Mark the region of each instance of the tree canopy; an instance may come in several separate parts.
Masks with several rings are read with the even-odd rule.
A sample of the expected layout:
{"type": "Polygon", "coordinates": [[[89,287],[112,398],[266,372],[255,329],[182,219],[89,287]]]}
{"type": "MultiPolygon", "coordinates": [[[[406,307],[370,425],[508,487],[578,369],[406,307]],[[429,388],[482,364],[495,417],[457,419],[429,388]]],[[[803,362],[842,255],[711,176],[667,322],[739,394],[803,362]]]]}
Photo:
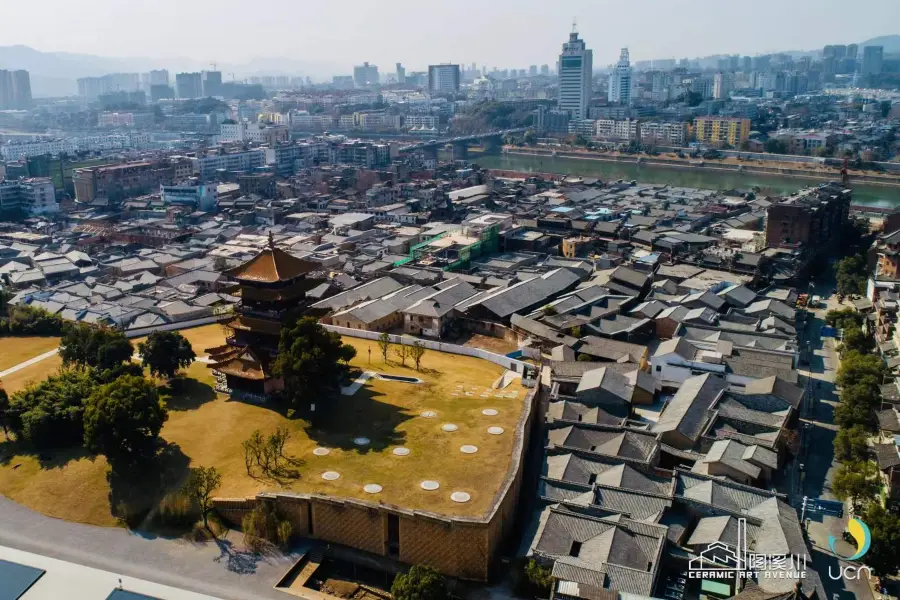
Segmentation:
{"type": "Polygon", "coordinates": [[[120,461],[130,462],[151,456],[155,450],[159,433],[168,416],[167,411],[155,385],[144,377],[125,375],[111,383],[98,387],[85,402],[84,417],[84,445],[91,451],[105,455],[113,463],[120,461]]]}
{"type": "Polygon", "coordinates": [[[138,350],[142,357],[142,364],[154,375],[171,379],[181,369],[189,367],[196,357],[190,343],[182,334],[172,331],[155,331],[150,334],[145,342],[141,342],[138,346],[138,350]]]}
{"type": "Polygon", "coordinates": [[[837,290],[840,295],[846,296],[863,294],[865,291],[867,267],[865,257],[857,254],[845,257],[838,262],[836,266],[836,274],[837,290]]]}
{"type": "Polygon", "coordinates": [[[0,289],[0,314],[6,308],[6,317],[0,318],[0,336],[47,336],[60,335],[63,331],[65,326],[64,322],[58,315],[54,315],[40,308],[24,305],[6,306],[7,296],[4,290],[0,289]]]}
{"type": "Polygon", "coordinates": [[[862,560],[865,564],[871,568],[876,576],[882,577],[896,575],[900,569],[900,561],[897,556],[897,550],[900,546],[900,516],[888,511],[877,502],[873,502],[867,508],[864,519],[871,532],[871,545],[869,550],[862,560]]]}
{"type": "Polygon", "coordinates": [[[346,365],[357,353],[353,346],[342,343],[340,336],[325,329],[313,318],[306,317],[300,319],[293,324],[282,327],[277,358],[274,365],[274,372],[285,379],[285,397],[295,408],[302,402],[315,402],[320,399],[328,399],[337,394],[346,371],[346,365]]]}
{"type": "Polygon", "coordinates": [[[61,342],[59,352],[64,364],[72,364],[82,367],[94,367],[102,370],[113,369],[130,360],[134,352],[132,344],[122,332],[104,327],[97,327],[82,323],[69,327],[61,342]]]}
{"type": "Polygon", "coordinates": [[[880,479],[868,462],[863,461],[855,463],[850,462],[842,464],[832,479],[832,489],[836,497],[842,500],[850,500],[854,505],[869,503],[877,494],[880,487],[880,479]]]}
{"type": "Polygon", "coordinates": [[[447,591],[445,581],[442,575],[431,567],[422,565],[415,565],[405,574],[401,573],[396,576],[391,588],[391,595],[394,600],[444,600],[449,597],[447,591]]]}
{"type": "Polygon", "coordinates": [[[10,429],[18,439],[27,442],[39,449],[70,446],[81,443],[83,435],[83,400],[91,394],[96,385],[89,371],[68,370],[49,377],[40,383],[28,385],[25,390],[15,393],[10,400],[7,423],[10,429]]]}

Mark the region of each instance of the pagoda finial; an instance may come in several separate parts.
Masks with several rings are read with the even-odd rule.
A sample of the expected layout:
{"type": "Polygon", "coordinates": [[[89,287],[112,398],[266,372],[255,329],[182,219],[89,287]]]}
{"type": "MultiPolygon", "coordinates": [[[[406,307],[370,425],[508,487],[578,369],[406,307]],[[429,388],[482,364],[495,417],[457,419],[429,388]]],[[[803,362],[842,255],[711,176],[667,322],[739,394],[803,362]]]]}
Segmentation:
{"type": "Polygon", "coordinates": [[[270,250],[274,250],[275,248],[274,237],[273,232],[269,229],[268,236],[268,246],[270,250]]]}

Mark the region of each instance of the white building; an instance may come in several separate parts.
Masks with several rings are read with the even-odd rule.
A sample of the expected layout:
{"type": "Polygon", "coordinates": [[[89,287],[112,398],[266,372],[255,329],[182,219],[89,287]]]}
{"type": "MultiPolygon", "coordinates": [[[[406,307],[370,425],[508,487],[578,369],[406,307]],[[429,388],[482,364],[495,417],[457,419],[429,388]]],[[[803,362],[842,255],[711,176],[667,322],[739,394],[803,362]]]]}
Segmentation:
{"type": "Polygon", "coordinates": [[[198,176],[204,181],[214,178],[217,170],[223,170],[235,172],[245,172],[264,166],[266,162],[266,150],[261,148],[246,151],[206,155],[198,158],[191,158],[194,174],[198,176]]]}
{"type": "Polygon", "coordinates": [[[428,72],[428,89],[431,94],[441,94],[454,93],[460,89],[460,68],[458,64],[441,64],[439,65],[429,65],[428,72]]]}
{"type": "Polygon", "coordinates": [[[220,141],[225,142],[237,142],[242,143],[251,142],[261,144],[269,144],[286,141],[290,138],[289,128],[285,125],[268,125],[257,122],[252,123],[244,120],[232,123],[223,122],[220,126],[220,141]]]}
{"type": "Polygon", "coordinates": [[[687,140],[687,124],[683,122],[664,122],[646,121],[640,123],[640,139],[643,144],[663,144],[677,146],[683,146],[687,140]]]}
{"type": "Polygon", "coordinates": [[[25,178],[17,180],[0,182],[0,211],[19,210],[31,215],[41,215],[55,213],[59,211],[59,205],[55,197],[55,186],[50,178],[25,178]]]}
{"type": "Polygon", "coordinates": [[[579,38],[577,32],[573,31],[570,35],[569,41],[563,44],[563,49],[559,59],[559,87],[558,108],[569,113],[571,118],[575,120],[581,120],[587,117],[588,107],[591,98],[592,82],[592,51],[587,49],[584,41],[579,38]]]}
{"type": "Polygon", "coordinates": [[[186,205],[204,211],[210,211],[214,210],[217,202],[217,185],[209,185],[199,184],[197,185],[173,185],[169,186],[163,185],[160,188],[161,195],[163,202],[167,205],[186,205]]]}
{"type": "Polygon", "coordinates": [[[732,78],[730,74],[722,73],[717,73],[714,75],[713,86],[713,99],[728,99],[732,85],[732,78]]]}
{"type": "Polygon", "coordinates": [[[12,144],[6,144],[0,147],[0,156],[7,161],[13,161],[46,154],[57,155],[64,152],[70,154],[74,153],[79,149],[79,145],[76,140],[67,138],[68,139],[58,139],[12,144]]]}
{"type": "Polygon", "coordinates": [[[291,119],[293,128],[300,131],[322,131],[334,127],[334,120],[332,116],[319,114],[315,115],[307,114],[294,114],[291,119]]]}
{"type": "Polygon", "coordinates": [[[604,140],[635,141],[640,139],[640,126],[637,120],[633,119],[613,120],[615,119],[598,119],[596,122],[596,137],[604,140]]]}
{"type": "Polygon", "coordinates": [[[629,59],[629,53],[627,48],[623,48],[618,62],[613,69],[608,78],[608,101],[613,103],[626,104],[631,104],[632,98],[632,71],[629,59]]]}

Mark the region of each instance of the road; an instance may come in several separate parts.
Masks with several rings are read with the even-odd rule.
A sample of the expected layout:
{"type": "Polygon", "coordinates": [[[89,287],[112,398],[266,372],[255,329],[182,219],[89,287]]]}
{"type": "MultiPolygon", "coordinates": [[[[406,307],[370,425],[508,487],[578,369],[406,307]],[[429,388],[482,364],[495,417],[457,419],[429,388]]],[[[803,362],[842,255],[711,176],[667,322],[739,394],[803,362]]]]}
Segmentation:
{"type": "Polygon", "coordinates": [[[239,549],[241,535],[233,531],[219,543],[193,543],[186,540],[147,536],[119,528],[106,528],[64,521],[39,514],[0,495],[0,545],[75,563],[124,576],[136,578],[229,600],[271,599],[284,600],[285,594],[272,588],[298,556],[258,556],[239,549]]]}
{"type": "MultiPolygon", "coordinates": [[[[800,332],[800,341],[804,349],[808,346],[812,352],[808,369],[798,369],[801,381],[808,389],[807,405],[801,411],[802,448],[799,462],[804,464],[802,473],[795,462],[795,488],[791,494],[792,503],[799,511],[803,497],[837,500],[831,490],[831,482],[840,464],[835,460],[833,444],[838,427],[834,422],[834,409],[840,400],[834,385],[839,359],[832,338],[821,338],[819,334],[827,310],[843,308],[829,293],[831,286],[830,282],[813,292],[826,299],[826,308],[811,310],[806,329],[800,332]]],[[[873,600],[872,591],[866,580],[831,579],[828,572],[838,573],[839,566],[852,564],[837,557],[830,551],[828,539],[832,536],[837,537],[836,550],[844,556],[852,555],[856,550],[855,546],[844,541],[841,536],[847,524],[850,511],[846,510],[843,518],[820,515],[807,514],[807,529],[812,549],[813,565],[821,577],[829,600],[837,595],[843,600],[849,600],[851,595],[860,600],[873,600]]]]}

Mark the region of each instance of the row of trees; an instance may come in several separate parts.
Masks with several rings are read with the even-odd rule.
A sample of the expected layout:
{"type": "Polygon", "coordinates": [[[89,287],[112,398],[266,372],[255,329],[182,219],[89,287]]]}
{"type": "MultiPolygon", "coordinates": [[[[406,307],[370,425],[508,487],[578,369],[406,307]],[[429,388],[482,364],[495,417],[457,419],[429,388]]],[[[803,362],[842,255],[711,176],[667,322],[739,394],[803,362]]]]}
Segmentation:
{"type": "Polygon", "coordinates": [[[832,481],[833,492],[840,499],[850,501],[872,531],[872,546],[863,560],[877,574],[882,576],[895,574],[900,566],[896,560],[895,547],[900,538],[900,517],[884,509],[878,498],[881,488],[881,477],[877,466],[871,459],[868,439],[877,432],[876,412],[881,406],[880,386],[885,370],[884,363],[878,355],[871,353],[875,341],[861,330],[862,316],[850,309],[830,312],[825,317],[828,324],[843,330],[842,358],[835,382],[841,389],[841,401],[834,410],[835,421],[840,427],[834,441],[835,457],[842,463],[832,481]]]}
{"type": "Polygon", "coordinates": [[[383,362],[387,363],[389,354],[393,352],[401,362],[404,367],[407,359],[411,359],[414,363],[417,371],[420,370],[421,362],[426,352],[424,344],[420,341],[416,341],[412,344],[407,345],[402,343],[396,344],[392,342],[388,333],[384,331],[379,337],[377,341],[383,362]]]}
{"type": "Polygon", "coordinates": [[[0,314],[5,314],[0,320],[0,337],[7,336],[57,336],[62,334],[66,324],[58,315],[54,315],[40,308],[24,305],[8,306],[8,293],[0,287],[0,314]]]}

